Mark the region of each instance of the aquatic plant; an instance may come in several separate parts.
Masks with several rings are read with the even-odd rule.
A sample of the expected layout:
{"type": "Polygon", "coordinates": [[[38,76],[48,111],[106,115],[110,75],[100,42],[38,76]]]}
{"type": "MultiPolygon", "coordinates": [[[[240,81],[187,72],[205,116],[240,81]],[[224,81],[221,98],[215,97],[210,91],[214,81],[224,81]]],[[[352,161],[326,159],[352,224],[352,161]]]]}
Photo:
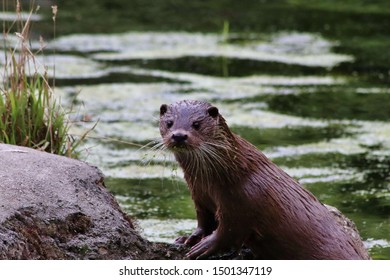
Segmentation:
{"type": "MultiPolygon", "coordinates": [[[[86,133],[76,141],[68,133],[72,124],[68,117],[68,113],[61,106],[54,96],[54,87],[50,86],[47,74],[47,68],[37,60],[37,54],[42,54],[44,46],[43,38],[41,41],[41,46],[35,53],[31,48],[29,42],[31,22],[31,16],[38,11],[39,7],[31,8],[25,19],[22,15],[20,2],[16,0],[16,19],[9,27],[3,21],[4,61],[1,78],[2,82],[0,89],[0,143],[4,143],[29,147],[48,152],[73,157],[77,156],[76,148],[85,137],[86,133]],[[11,46],[11,41],[15,41],[15,46],[11,46]],[[16,36],[10,34],[14,31],[16,36]]],[[[57,7],[52,7],[54,24],[57,11],[57,7]]]]}

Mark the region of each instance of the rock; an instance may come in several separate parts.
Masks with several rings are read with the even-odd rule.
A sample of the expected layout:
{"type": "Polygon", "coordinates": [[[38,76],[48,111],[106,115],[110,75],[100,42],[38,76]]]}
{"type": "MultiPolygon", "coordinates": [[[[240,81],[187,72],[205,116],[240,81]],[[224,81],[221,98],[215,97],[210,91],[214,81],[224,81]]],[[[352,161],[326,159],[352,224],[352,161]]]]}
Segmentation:
{"type": "Polygon", "coordinates": [[[183,254],[167,245],[153,244],[144,239],[139,235],[130,218],[121,211],[117,202],[104,186],[104,176],[98,169],[80,161],[42,152],[27,148],[0,144],[0,259],[153,259],[182,258],[183,254]]]}

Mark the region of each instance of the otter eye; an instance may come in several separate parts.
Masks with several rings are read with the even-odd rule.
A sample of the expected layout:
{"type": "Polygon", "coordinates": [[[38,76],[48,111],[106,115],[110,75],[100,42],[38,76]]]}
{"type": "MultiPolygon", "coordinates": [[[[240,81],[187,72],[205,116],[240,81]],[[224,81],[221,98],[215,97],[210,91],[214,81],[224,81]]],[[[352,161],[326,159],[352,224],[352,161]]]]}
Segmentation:
{"type": "Polygon", "coordinates": [[[173,121],[172,120],[168,120],[166,123],[166,125],[168,129],[172,127],[173,125],[173,121]]]}
{"type": "Polygon", "coordinates": [[[199,121],[195,121],[194,123],[193,121],[192,127],[196,130],[198,130],[200,127],[200,122],[199,121]]]}

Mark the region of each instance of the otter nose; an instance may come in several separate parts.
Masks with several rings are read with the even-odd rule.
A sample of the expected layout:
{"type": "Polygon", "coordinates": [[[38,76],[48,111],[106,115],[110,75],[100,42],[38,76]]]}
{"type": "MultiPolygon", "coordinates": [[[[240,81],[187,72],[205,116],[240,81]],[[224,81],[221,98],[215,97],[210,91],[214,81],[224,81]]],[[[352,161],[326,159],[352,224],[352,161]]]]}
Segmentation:
{"type": "Polygon", "coordinates": [[[183,133],[178,132],[180,133],[176,133],[172,134],[172,139],[177,143],[183,143],[186,139],[187,141],[188,135],[183,133]]]}

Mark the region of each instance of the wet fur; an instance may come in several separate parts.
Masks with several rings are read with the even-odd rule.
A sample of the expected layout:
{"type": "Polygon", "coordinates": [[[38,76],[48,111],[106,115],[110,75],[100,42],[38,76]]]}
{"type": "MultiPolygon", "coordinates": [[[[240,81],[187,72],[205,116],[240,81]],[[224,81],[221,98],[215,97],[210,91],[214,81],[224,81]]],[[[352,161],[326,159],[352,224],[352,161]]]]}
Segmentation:
{"type": "Polygon", "coordinates": [[[162,105],[160,109],[160,129],[164,145],[173,152],[183,171],[194,201],[197,215],[198,227],[190,237],[181,241],[193,246],[187,256],[191,258],[204,257],[233,247],[238,248],[244,244],[253,250],[257,258],[270,259],[368,259],[369,257],[360,239],[353,239],[350,235],[334,218],[327,208],[322,204],[309,192],[277,166],[251,144],[242,138],[232,133],[217,108],[206,102],[194,101],[181,101],[171,105],[162,105]],[[179,132],[188,134],[187,142],[179,144],[172,140],[172,134],[179,132]],[[194,122],[200,122],[200,128],[195,130],[193,126],[194,122]],[[173,120],[173,126],[168,128],[166,124],[173,120]]]}

